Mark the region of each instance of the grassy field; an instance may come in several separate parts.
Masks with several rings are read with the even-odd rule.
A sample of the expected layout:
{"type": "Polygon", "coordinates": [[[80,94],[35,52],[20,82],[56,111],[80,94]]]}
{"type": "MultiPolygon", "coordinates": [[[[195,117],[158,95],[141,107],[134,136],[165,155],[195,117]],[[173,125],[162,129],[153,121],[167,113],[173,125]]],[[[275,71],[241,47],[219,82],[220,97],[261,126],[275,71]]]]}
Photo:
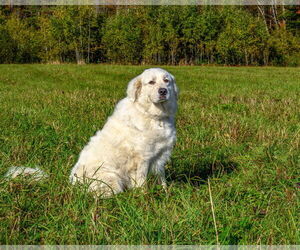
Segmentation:
{"type": "Polygon", "coordinates": [[[300,208],[299,203],[300,181],[300,68],[286,68],[166,67],[176,78],[181,91],[177,119],[177,130],[178,140],[167,168],[169,189],[166,193],[151,180],[146,190],[132,190],[105,200],[96,200],[81,187],[68,184],[69,171],[76,161],[80,151],[94,133],[101,128],[118,100],[124,97],[127,82],[147,67],[96,65],[85,66],[69,65],[0,65],[0,177],[11,165],[39,166],[50,175],[50,179],[37,183],[31,180],[17,179],[8,183],[4,178],[0,178],[0,244],[217,244],[217,238],[220,244],[300,244],[300,208]],[[217,234],[215,229],[208,185],[209,180],[216,219],[217,234]]]}

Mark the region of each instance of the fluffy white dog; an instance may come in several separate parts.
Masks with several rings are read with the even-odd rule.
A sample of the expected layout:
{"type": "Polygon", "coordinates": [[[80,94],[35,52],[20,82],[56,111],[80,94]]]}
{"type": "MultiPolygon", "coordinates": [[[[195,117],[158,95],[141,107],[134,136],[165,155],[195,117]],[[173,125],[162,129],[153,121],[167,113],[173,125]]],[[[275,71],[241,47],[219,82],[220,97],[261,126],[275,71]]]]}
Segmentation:
{"type": "Polygon", "coordinates": [[[141,74],[130,81],[127,88],[127,96],[118,103],[112,115],[108,119],[102,130],[98,131],[84,148],[80,154],[79,159],[71,172],[70,179],[71,183],[88,181],[90,190],[106,196],[118,193],[133,187],[140,187],[145,183],[148,173],[152,172],[159,177],[159,182],[166,188],[165,169],[165,163],[169,158],[176,139],[175,121],[174,117],[177,109],[177,100],[178,90],[173,76],[165,70],[158,68],[152,68],[146,70],[141,74]]]}
{"type": "MultiPolygon", "coordinates": [[[[78,161],[71,171],[70,180],[73,184],[77,182],[88,183],[90,191],[95,191],[98,195],[108,196],[118,193],[130,188],[142,186],[145,183],[148,173],[152,173],[158,176],[160,183],[164,188],[166,187],[165,170],[165,163],[169,158],[176,139],[175,120],[175,115],[177,108],[177,102],[178,90],[173,76],[165,70],[158,68],[152,68],[146,70],[141,74],[130,81],[127,88],[127,96],[118,103],[112,115],[108,119],[102,130],[98,131],[90,140],[80,154],[78,161]]],[[[37,174],[38,179],[47,176],[40,169],[22,168],[13,167],[8,171],[7,175],[13,178],[20,174],[25,175],[37,174]]]]}

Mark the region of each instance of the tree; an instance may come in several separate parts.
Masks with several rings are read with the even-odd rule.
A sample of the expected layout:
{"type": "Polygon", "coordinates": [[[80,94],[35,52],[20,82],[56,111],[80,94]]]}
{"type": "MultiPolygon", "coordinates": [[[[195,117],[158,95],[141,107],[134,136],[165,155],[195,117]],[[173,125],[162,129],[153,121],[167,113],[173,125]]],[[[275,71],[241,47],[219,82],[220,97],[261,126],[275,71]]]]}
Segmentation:
{"type": "Polygon", "coordinates": [[[268,41],[268,43],[270,54],[270,61],[271,61],[276,65],[292,66],[296,66],[300,64],[300,39],[292,35],[292,33],[284,29],[278,29],[274,31],[273,31],[268,41]]]}
{"type": "Polygon", "coordinates": [[[247,65],[252,64],[262,64],[261,55],[263,55],[267,47],[267,43],[268,35],[261,20],[253,17],[253,16],[243,10],[234,8],[227,13],[225,24],[225,30],[221,33],[217,43],[217,48],[225,64],[241,65],[243,64],[247,65]]]}
{"type": "Polygon", "coordinates": [[[299,44],[299,8],[294,6],[278,6],[275,1],[273,5],[267,6],[260,5],[261,0],[257,0],[257,6],[112,6],[99,7],[85,6],[0,6],[0,63],[66,62],[89,63],[103,62],[137,64],[143,63],[154,64],[215,64],[238,65],[300,65],[299,44]]]}
{"type": "Polygon", "coordinates": [[[94,46],[95,38],[92,34],[92,30],[97,26],[95,9],[89,6],[70,6],[66,7],[65,6],[61,7],[57,7],[54,11],[50,19],[50,27],[45,30],[50,30],[50,37],[55,40],[59,51],[53,53],[56,54],[58,53],[61,61],[75,60],[79,64],[90,61],[91,46],[94,46]]]}
{"type": "Polygon", "coordinates": [[[142,31],[140,25],[140,21],[137,17],[134,11],[130,10],[120,10],[118,14],[110,17],[107,20],[103,32],[103,36],[102,43],[105,48],[107,57],[111,62],[120,63],[129,63],[136,64],[141,62],[142,56],[142,31]]]}
{"type": "Polygon", "coordinates": [[[21,20],[16,14],[12,14],[4,25],[1,25],[1,45],[2,55],[5,51],[7,57],[6,62],[28,63],[37,62],[39,61],[38,54],[40,47],[40,42],[38,38],[35,34],[35,30],[30,26],[28,25],[27,20],[21,20]]]}

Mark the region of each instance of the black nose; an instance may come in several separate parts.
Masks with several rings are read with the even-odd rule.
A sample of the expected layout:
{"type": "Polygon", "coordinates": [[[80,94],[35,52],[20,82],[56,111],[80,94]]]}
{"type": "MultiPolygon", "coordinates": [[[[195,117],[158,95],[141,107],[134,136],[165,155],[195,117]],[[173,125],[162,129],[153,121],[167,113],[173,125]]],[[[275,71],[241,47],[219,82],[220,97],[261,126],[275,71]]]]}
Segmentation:
{"type": "Polygon", "coordinates": [[[163,96],[167,95],[167,89],[165,88],[159,88],[158,93],[163,96]]]}

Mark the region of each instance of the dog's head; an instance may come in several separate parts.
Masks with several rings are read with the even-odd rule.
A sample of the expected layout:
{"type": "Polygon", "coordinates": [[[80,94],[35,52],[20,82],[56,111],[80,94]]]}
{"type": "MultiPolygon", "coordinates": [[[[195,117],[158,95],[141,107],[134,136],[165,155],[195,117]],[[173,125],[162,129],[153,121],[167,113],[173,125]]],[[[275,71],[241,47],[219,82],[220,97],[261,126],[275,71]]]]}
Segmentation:
{"type": "Polygon", "coordinates": [[[174,76],[165,70],[158,68],[151,68],[146,70],[141,74],[130,81],[128,85],[127,91],[127,95],[129,99],[133,102],[137,102],[145,106],[149,106],[146,104],[152,104],[160,109],[163,108],[168,110],[164,111],[173,111],[169,109],[174,109],[176,112],[176,104],[178,96],[178,88],[177,88],[174,76]]]}

